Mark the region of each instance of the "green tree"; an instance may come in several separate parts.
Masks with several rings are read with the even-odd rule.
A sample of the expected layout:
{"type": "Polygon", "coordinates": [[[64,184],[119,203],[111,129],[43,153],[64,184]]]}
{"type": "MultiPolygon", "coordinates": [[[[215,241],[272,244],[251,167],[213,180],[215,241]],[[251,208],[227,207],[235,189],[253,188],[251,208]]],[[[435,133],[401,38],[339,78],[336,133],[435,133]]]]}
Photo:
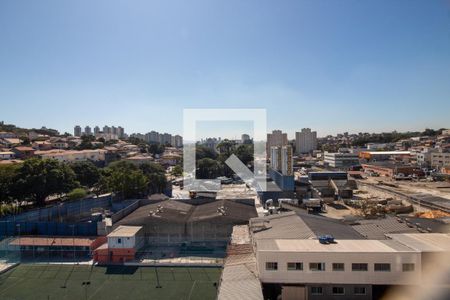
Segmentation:
{"type": "Polygon", "coordinates": [[[76,176],[76,180],[83,186],[89,187],[90,188],[92,187],[99,181],[100,177],[100,173],[97,167],[90,161],[78,161],[80,162],[75,162],[70,164],[70,166],[74,172],[76,176]]]}
{"type": "Polygon", "coordinates": [[[76,200],[81,199],[87,196],[87,191],[83,188],[76,188],[67,194],[67,198],[70,200],[76,200]]]}
{"type": "Polygon", "coordinates": [[[25,161],[20,167],[16,176],[16,186],[15,191],[18,199],[30,197],[37,205],[41,206],[45,205],[45,200],[49,195],[67,193],[77,186],[76,176],[72,169],[67,165],[56,160],[50,159],[31,158],[25,161]]]}
{"type": "Polygon", "coordinates": [[[222,168],[221,163],[217,161],[209,158],[204,158],[197,161],[197,169],[196,174],[197,178],[202,179],[213,179],[221,175],[222,168]]]}
{"type": "Polygon", "coordinates": [[[107,189],[112,192],[119,194],[124,199],[136,197],[140,197],[146,194],[149,184],[149,180],[143,173],[140,169],[131,163],[126,161],[120,161],[112,163],[108,168],[111,170],[104,174],[107,176],[104,180],[106,180],[107,189]]]}
{"type": "Polygon", "coordinates": [[[13,200],[14,192],[14,187],[15,181],[19,167],[19,165],[2,165],[4,166],[0,166],[0,202],[10,202],[13,200]]]}
{"type": "Polygon", "coordinates": [[[177,177],[182,176],[183,174],[183,169],[180,165],[175,165],[172,169],[171,171],[171,175],[177,177]]]}
{"type": "Polygon", "coordinates": [[[139,166],[140,169],[147,178],[148,180],[148,190],[149,194],[157,193],[161,193],[165,188],[167,184],[167,180],[165,174],[165,170],[161,165],[154,163],[145,163],[139,166]]]}

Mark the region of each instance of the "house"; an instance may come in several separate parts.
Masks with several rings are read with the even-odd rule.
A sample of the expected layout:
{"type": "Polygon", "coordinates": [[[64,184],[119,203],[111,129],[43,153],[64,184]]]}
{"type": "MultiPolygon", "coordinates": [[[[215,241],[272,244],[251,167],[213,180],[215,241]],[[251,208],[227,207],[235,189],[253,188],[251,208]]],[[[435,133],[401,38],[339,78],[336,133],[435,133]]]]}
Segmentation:
{"type": "Polygon", "coordinates": [[[3,146],[8,148],[20,145],[22,142],[22,140],[18,138],[4,138],[0,139],[0,145],[4,145],[3,146]]]}
{"type": "Polygon", "coordinates": [[[12,150],[15,154],[16,157],[22,159],[26,159],[34,156],[36,150],[31,147],[24,146],[20,146],[12,149],[12,150]]]}
{"type": "Polygon", "coordinates": [[[47,141],[36,141],[32,143],[32,147],[37,150],[43,151],[52,149],[52,143],[51,143],[47,141]]]}
{"type": "Polygon", "coordinates": [[[14,157],[14,152],[10,151],[4,151],[0,152],[0,160],[6,160],[13,159],[14,157]]]}

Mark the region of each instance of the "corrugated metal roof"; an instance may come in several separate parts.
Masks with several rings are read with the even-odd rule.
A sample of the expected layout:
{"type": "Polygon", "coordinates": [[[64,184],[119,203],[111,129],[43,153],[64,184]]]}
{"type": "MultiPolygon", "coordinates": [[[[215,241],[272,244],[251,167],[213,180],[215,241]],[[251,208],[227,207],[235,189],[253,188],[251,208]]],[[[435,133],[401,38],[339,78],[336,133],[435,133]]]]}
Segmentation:
{"type": "Polygon", "coordinates": [[[263,239],[273,239],[277,238],[292,239],[307,239],[315,237],[314,232],[307,226],[305,222],[294,213],[286,213],[282,214],[275,215],[259,218],[255,218],[251,220],[251,229],[253,232],[253,236],[256,240],[263,239]],[[264,225],[262,227],[258,226],[260,224],[264,225]]]}
{"type": "Polygon", "coordinates": [[[368,239],[387,239],[386,234],[391,233],[417,233],[417,230],[414,228],[410,228],[405,222],[401,223],[395,218],[388,216],[382,219],[359,220],[357,225],[353,225],[352,228],[368,239]]]}
{"type": "Polygon", "coordinates": [[[450,234],[434,233],[418,233],[416,234],[389,234],[388,236],[394,240],[407,246],[418,251],[427,252],[450,252],[450,234]]]}

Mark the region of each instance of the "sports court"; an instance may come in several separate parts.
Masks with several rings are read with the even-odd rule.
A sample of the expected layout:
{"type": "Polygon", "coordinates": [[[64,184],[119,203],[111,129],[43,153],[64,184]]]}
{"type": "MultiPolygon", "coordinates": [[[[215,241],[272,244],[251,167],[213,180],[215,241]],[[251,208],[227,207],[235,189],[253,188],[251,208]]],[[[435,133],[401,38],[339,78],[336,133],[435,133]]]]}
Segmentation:
{"type": "Polygon", "coordinates": [[[147,267],[113,266],[108,267],[79,265],[50,265],[22,264],[0,275],[0,299],[114,299],[216,299],[217,287],[221,272],[221,268],[197,267],[147,267]]]}

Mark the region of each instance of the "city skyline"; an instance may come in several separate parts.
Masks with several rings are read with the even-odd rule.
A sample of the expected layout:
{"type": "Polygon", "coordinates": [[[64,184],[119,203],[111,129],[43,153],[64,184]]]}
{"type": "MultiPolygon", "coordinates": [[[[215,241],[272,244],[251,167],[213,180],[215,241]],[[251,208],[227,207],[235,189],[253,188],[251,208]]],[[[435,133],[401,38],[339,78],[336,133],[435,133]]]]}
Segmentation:
{"type": "Polygon", "coordinates": [[[9,26],[0,26],[0,36],[4,45],[0,50],[0,98],[2,102],[2,117],[6,122],[28,127],[37,127],[44,122],[49,127],[70,132],[74,124],[106,124],[118,120],[128,128],[128,132],[143,132],[148,128],[182,134],[182,109],[187,108],[266,108],[268,116],[268,129],[278,128],[292,135],[301,127],[315,128],[319,136],[341,132],[401,131],[448,127],[447,115],[450,110],[450,43],[448,32],[450,6],[447,1],[382,1],[358,3],[347,2],[287,2],[282,5],[265,2],[234,2],[232,6],[212,1],[185,3],[140,3],[139,7],[117,2],[91,2],[87,11],[80,3],[54,2],[28,3],[26,8],[13,0],[0,3],[0,19],[9,26]]]}

